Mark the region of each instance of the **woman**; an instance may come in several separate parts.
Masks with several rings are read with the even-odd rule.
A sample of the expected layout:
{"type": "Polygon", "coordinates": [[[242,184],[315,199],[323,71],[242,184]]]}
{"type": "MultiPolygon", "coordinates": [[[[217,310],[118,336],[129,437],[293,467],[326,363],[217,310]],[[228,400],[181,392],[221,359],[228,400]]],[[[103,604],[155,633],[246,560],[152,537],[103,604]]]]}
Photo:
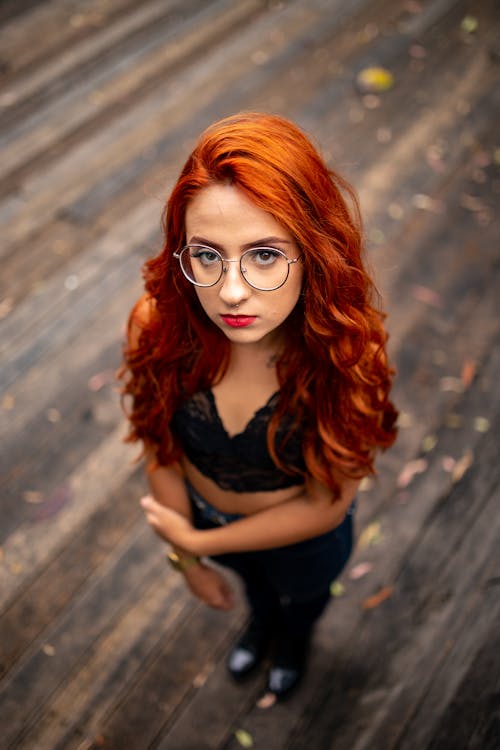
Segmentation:
{"type": "Polygon", "coordinates": [[[356,200],[347,184],[327,167],[304,134],[296,126],[278,116],[244,113],[220,121],[203,133],[175,185],[164,214],[165,244],[160,254],[145,264],[146,293],[131,313],[124,371],[125,393],[131,396],[129,440],[143,440],[151,495],[141,500],[149,524],[170,546],[169,561],[182,572],[191,591],[210,606],[226,609],[233,607],[233,594],[220,568],[206,563],[206,556],[237,571],[243,580],[250,611],[249,625],[229,655],[228,670],[237,680],[247,675],[259,663],[274,640],[273,660],[267,679],[267,691],[278,699],[290,693],[301,677],[312,629],[330,599],[330,584],[339,575],[351,552],[353,504],[360,478],[374,471],[375,449],[388,447],[394,441],[396,412],[388,397],[392,374],[386,359],[383,315],[373,307],[374,288],[361,260],[362,240],[356,200]]]}

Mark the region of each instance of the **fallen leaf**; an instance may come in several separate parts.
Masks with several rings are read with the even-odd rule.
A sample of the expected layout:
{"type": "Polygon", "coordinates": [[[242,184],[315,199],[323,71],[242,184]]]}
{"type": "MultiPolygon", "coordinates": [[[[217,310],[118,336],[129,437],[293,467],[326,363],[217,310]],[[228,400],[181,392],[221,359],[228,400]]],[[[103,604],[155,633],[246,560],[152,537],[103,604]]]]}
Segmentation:
{"type": "Polygon", "coordinates": [[[420,458],[408,462],[399,474],[397,481],[397,487],[401,489],[407,487],[411,482],[415,476],[426,471],[428,467],[428,462],[426,459],[420,458]]]}
{"type": "Polygon", "coordinates": [[[412,44],[409,49],[410,56],[414,59],[424,59],[427,55],[427,50],[422,45],[416,44],[412,44]]]}
{"type": "Polygon", "coordinates": [[[364,69],[359,72],[356,79],[357,85],[359,89],[362,93],[381,93],[390,89],[394,84],[394,77],[392,73],[384,67],[377,66],[373,66],[364,69]]]}
{"type": "Polygon", "coordinates": [[[391,219],[397,221],[402,218],[404,214],[404,210],[402,206],[396,202],[391,202],[387,208],[387,213],[391,219]]]}
{"type": "Polygon", "coordinates": [[[477,31],[478,27],[478,21],[476,17],[470,15],[466,15],[462,20],[461,24],[461,28],[463,32],[467,34],[471,34],[477,31]]]}
{"type": "Polygon", "coordinates": [[[97,392],[104,386],[115,381],[115,374],[113,370],[109,369],[93,375],[88,381],[88,387],[90,391],[97,392]]]}
{"type": "Polygon", "coordinates": [[[414,418],[412,414],[405,412],[400,412],[397,421],[397,426],[403,428],[408,428],[414,426],[414,418]]]}
{"type": "Polygon", "coordinates": [[[193,680],[193,687],[197,688],[201,688],[206,682],[210,674],[213,670],[215,665],[211,662],[208,662],[202,670],[197,674],[193,680]]]}
{"type": "Polygon", "coordinates": [[[365,576],[373,570],[373,564],[368,562],[359,563],[352,568],[349,573],[349,578],[353,580],[357,580],[365,576]]]}
{"type": "Polygon", "coordinates": [[[25,491],[23,494],[23,498],[27,503],[34,504],[38,504],[44,501],[44,495],[41,491],[36,491],[30,490],[32,491],[25,491]]]}
{"type": "Polygon", "coordinates": [[[54,656],[56,652],[55,648],[51,645],[49,644],[45,644],[42,648],[43,653],[44,653],[48,656],[54,656]]]}
{"type": "Polygon", "coordinates": [[[476,371],[476,364],[474,360],[470,359],[466,359],[463,364],[462,369],[461,375],[461,379],[465,389],[466,389],[470,386],[474,379],[476,371]]]}
{"type": "Polygon", "coordinates": [[[373,110],[381,106],[381,101],[380,97],[374,94],[365,94],[362,100],[364,105],[366,109],[373,110]]]}
{"type": "Polygon", "coordinates": [[[437,308],[442,308],[443,305],[441,296],[436,292],[430,288],[425,286],[419,285],[414,285],[412,288],[412,296],[419,301],[423,302],[428,305],[437,308]]]}
{"type": "Polygon", "coordinates": [[[8,316],[14,307],[14,300],[11,298],[4,298],[0,303],[0,320],[8,316]]]}
{"type": "Polygon", "coordinates": [[[456,377],[450,376],[446,376],[440,379],[440,390],[443,392],[449,392],[462,393],[464,389],[463,383],[461,379],[456,377]]]}
{"type": "Polygon", "coordinates": [[[256,704],[258,708],[267,709],[275,705],[277,701],[276,694],[268,692],[259,699],[256,704]]]}
{"type": "Polygon", "coordinates": [[[432,451],[435,447],[438,441],[437,437],[434,435],[426,435],[422,441],[421,448],[423,452],[428,453],[432,451]]]}
{"type": "Polygon", "coordinates": [[[74,291],[79,287],[80,283],[79,277],[75,274],[71,274],[65,278],[64,284],[65,288],[69,291],[74,291]]]}
{"type": "Polygon", "coordinates": [[[394,587],[390,586],[386,586],[381,589],[375,594],[371,596],[364,600],[363,605],[363,609],[368,610],[373,609],[377,607],[384,601],[391,597],[394,591],[394,587]]]}
{"type": "Polygon", "coordinates": [[[433,198],[427,195],[423,194],[415,194],[412,198],[412,204],[418,209],[430,212],[436,214],[441,214],[443,211],[443,205],[442,201],[433,198]]]}
{"type": "Polygon", "coordinates": [[[379,521],[375,521],[367,526],[360,535],[358,541],[357,545],[359,549],[363,549],[370,546],[377,544],[381,541],[381,524],[379,521]]]}
{"type": "Polygon", "coordinates": [[[443,470],[449,473],[452,473],[456,465],[456,461],[453,457],[449,456],[443,456],[441,460],[441,463],[443,470]]]}
{"type": "Polygon", "coordinates": [[[36,513],[33,519],[36,522],[44,521],[49,518],[54,516],[60,512],[72,499],[72,491],[69,485],[62,485],[56,489],[47,499],[38,506],[36,513]]]}
{"type": "Polygon", "coordinates": [[[366,492],[371,490],[374,485],[374,480],[370,477],[364,477],[361,481],[359,485],[358,490],[360,492],[366,492]]]}
{"type": "Polygon", "coordinates": [[[338,581],[334,581],[330,586],[330,592],[331,596],[336,597],[340,597],[344,595],[345,593],[345,589],[344,585],[340,582],[338,581]]]}
{"type": "Polygon", "coordinates": [[[461,197],[461,206],[472,212],[481,212],[488,209],[488,207],[485,202],[475,196],[465,193],[463,193],[461,197]]]}
{"type": "Polygon", "coordinates": [[[249,748],[253,747],[254,743],[252,735],[248,731],[241,729],[237,729],[234,733],[237,740],[241,746],[245,748],[249,748]]]}
{"type": "Polygon", "coordinates": [[[473,455],[471,451],[467,451],[456,463],[452,473],[452,482],[455,483],[459,482],[473,463],[473,455]]]}
{"type": "Polygon", "coordinates": [[[474,430],[481,433],[485,433],[489,431],[490,427],[490,422],[487,418],[480,416],[474,418],[474,430]]]}
{"type": "Polygon", "coordinates": [[[12,410],[15,406],[15,398],[13,395],[9,394],[5,394],[3,398],[2,399],[2,408],[7,411],[8,411],[12,410]]]}

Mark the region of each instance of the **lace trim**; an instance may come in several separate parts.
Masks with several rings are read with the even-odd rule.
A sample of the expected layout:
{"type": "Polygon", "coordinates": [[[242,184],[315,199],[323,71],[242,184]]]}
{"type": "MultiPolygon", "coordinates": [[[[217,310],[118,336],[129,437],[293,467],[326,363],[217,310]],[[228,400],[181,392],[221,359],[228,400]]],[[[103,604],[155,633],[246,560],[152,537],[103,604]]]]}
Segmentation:
{"type": "MultiPolygon", "coordinates": [[[[199,470],[222,488],[239,492],[270,491],[304,483],[302,476],[285,474],[274,463],[267,448],[267,427],[280,393],[273,394],[264,406],[258,409],[242,431],[232,436],[226,430],[219,415],[213,392],[209,390],[197,393],[183,404],[175,413],[171,427],[182,444],[187,457],[199,470]]],[[[301,449],[301,437],[295,433],[288,442],[282,459],[288,464],[305,470],[301,449]]],[[[288,427],[284,423],[279,431],[282,435],[288,427]]]]}

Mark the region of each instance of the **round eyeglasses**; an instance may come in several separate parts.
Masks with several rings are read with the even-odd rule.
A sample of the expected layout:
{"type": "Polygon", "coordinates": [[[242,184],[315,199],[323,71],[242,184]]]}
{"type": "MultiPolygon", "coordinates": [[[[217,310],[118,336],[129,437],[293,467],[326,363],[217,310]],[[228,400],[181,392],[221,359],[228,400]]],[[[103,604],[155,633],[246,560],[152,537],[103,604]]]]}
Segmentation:
{"type": "Polygon", "coordinates": [[[196,244],[184,246],[179,253],[173,253],[174,257],[179,260],[181,269],[185,277],[193,284],[200,287],[210,287],[216,285],[227,271],[229,263],[238,262],[243,279],[253,288],[260,291],[273,291],[284,285],[288,277],[291,264],[298,262],[299,258],[289,259],[284,252],[276,248],[266,247],[257,247],[246,250],[238,259],[229,259],[223,258],[219,251],[207,246],[196,244]]]}

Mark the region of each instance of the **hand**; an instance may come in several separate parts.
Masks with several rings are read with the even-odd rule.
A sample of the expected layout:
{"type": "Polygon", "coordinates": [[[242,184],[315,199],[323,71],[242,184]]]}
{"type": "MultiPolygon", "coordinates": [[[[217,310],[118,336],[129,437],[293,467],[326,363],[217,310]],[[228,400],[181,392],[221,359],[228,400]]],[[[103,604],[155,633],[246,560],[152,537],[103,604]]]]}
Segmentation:
{"type": "Polygon", "coordinates": [[[224,576],[217,570],[202,563],[191,566],[184,571],[184,575],[188,586],[192,593],[202,601],[211,607],[224,610],[229,610],[234,607],[235,601],[233,590],[224,576]]]}
{"type": "Polygon", "coordinates": [[[141,498],[140,503],[145,512],[147,521],[158,535],[163,539],[174,545],[194,554],[198,554],[194,546],[196,538],[201,532],[197,531],[186,517],[179,513],[157,502],[150,494],[141,498]]]}

